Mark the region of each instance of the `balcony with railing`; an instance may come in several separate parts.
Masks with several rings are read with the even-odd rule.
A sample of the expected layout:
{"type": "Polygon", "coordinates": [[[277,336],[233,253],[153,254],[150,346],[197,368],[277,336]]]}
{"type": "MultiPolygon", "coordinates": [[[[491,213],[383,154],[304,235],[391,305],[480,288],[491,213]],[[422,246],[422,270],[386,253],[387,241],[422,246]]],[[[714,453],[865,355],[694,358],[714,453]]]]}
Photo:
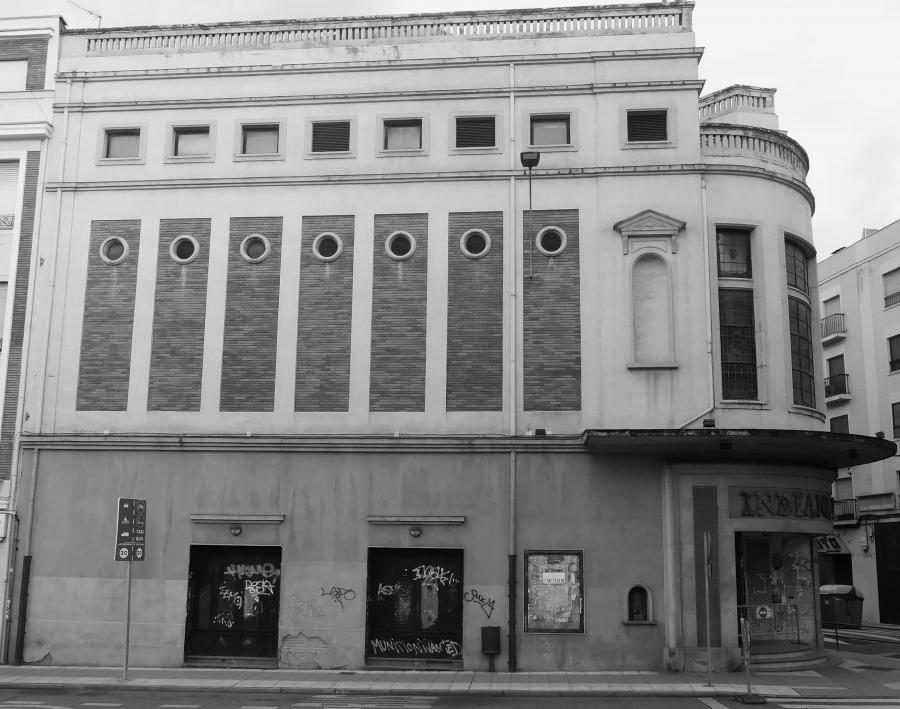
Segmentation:
{"type": "Polygon", "coordinates": [[[829,344],[846,338],[846,330],[843,313],[834,313],[821,319],[821,336],[823,344],[829,344]]]}
{"type": "Polygon", "coordinates": [[[855,498],[848,498],[844,499],[833,499],[833,519],[835,523],[842,522],[851,522],[855,523],[858,519],[859,514],[858,509],[858,500],[855,498]]]}
{"type": "Polygon", "coordinates": [[[900,292],[896,292],[885,295],[884,300],[884,307],[886,308],[891,307],[895,305],[900,304],[900,292]]]}
{"type": "Polygon", "coordinates": [[[845,373],[832,375],[824,380],[825,390],[826,404],[838,403],[850,399],[849,384],[849,375],[845,373]]]}

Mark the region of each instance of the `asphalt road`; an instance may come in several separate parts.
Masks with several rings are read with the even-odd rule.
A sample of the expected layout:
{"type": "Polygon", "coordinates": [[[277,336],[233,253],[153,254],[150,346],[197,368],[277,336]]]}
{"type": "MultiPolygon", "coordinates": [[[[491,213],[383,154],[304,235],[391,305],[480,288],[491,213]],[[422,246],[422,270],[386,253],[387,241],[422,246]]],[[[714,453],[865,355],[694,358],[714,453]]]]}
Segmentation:
{"type": "Polygon", "coordinates": [[[827,648],[888,657],[895,659],[900,659],[900,628],[865,627],[857,629],[840,628],[834,629],[824,628],[825,643],[827,648]]]}

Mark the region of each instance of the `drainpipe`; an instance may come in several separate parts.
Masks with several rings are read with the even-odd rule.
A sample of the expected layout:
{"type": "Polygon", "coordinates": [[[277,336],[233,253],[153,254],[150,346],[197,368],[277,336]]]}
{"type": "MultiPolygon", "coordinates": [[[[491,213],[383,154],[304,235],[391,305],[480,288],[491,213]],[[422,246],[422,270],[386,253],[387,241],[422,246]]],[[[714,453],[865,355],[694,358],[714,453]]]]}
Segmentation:
{"type": "Polygon", "coordinates": [[[708,385],[709,399],[708,406],[701,412],[682,423],[677,428],[682,429],[715,411],[715,370],[713,354],[712,295],[709,252],[711,244],[708,219],[707,182],[705,175],[701,179],[701,213],[703,242],[705,301],[706,331],[706,344],[708,364],[708,385]]]}
{"type": "Polygon", "coordinates": [[[681,605],[681,576],[679,572],[678,537],[678,498],[677,479],[670,466],[667,462],[664,467],[662,486],[664,585],[664,629],[667,656],[664,660],[664,667],[668,668],[674,652],[681,646],[681,630],[679,622],[681,605]]]}
{"type": "MultiPolygon", "coordinates": [[[[509,293],[509,428],[510,442],[514,441],[517,435],[517,378],[518,374],[517,355],[518,320],[517,273],[518,223],[515,176],[511,174],[509,183],[510,219],[511,223],[509,257],[510,286],[509,293]]],[[[514,673],[517,668],[517,564],[516,513],[517,457],[516,450],[509,450],[509,528],[508,551],[508,669],[514,673]]],[[[509,63],[509,139],[510,170],[516,170],[516,163],[515,64],[509,63]]]]}

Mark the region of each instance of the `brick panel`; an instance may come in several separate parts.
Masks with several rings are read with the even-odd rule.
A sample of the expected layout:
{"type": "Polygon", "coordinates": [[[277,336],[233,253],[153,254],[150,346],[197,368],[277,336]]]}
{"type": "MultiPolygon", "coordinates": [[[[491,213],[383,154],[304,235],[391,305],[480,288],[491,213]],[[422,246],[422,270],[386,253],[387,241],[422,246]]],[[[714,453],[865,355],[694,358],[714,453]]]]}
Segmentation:
{"type": "Polygon", "coordinates": [[[427,233],[427,214],[399,214],[395,215],[375,215],[374,234],[373,294],[371,348],[370,410],[377,412],[424,411],[425,404],[427,233]],[[416,240],[417,248],[412,257],[403,261],[395,261],[385,252],[385,240],[396,231],[408,232],[416,240]]]}
{"type": "Polygon", "coordinates": [[[91,228],[82,332],[76,410],[121,411],[127,410],[134,317],[135,296],[141,222],[137,220],[99,220],[91,222],[91,228]],[[115,265],[108,264],[100,258],[100,248],[106,238],[118,236],[128,244],[128,252],[123,261],[115,265]]]}
{"type": "Polygon", "coordinates": [[[579,219],[577,210],[544,210],[524,214],[523,278],[523,346],[524,408],[530,411],[578,411],[581,406],[580,280],[579,269],[579,219]],[[567,235],[567,247],[560,256],[546,257],[534,247],[535,236],[547,226],[558,227],[567,235]]]}
{"type": "Polygon", "coordinates": [[[449,214],[448,247],[447,388],[446,393],[446,411],[493,411],[502,409],[503,360],[503,212],[475,212],[449,214]],[[471,229],[483,230],[490,238],[490,249],[485,256],[475,259],[466,256],[459,247],[462,236],[471,229]]]}
{"type": "Polygon", "coordinates": [[[231,218],[230,228],[220,407],[220,411],[274,411],[274,405],[282,227],[282,217],[231,218]],[[252,264],[241,255],[241,243],[250,234],[260,234],[270,242],[270,253],[261,261],[252,264]]]}
{"type": "Polygon", "coordinates": [[[304,216],[302,223],[295,398],[295,411],[347,411],[349,407],[349,393],[355,221],[353,215],[337,216],[304,216]],[[314,255],[312,247],[316,237],[327,231],[341,238],[342,248],[340,255],[332,261],[322,261],[314,255]]]}
{"type": "Polygon", "coordinates": [[[160,226],[160,233],[149,383],[148,409],[152,411],[198,411],[200,407],[204,338],[206,297],[211,223],[209,219],[162,219],[160,226]],[[174,239],[183,234],[193,236],[199,244],[199,255],[193,262],[183,265],[176,262],[170,257],[169,248],[174,239]]]}
{"type": "Polygon", "coordinates": [[[25,90],[43,90],[46,77],[46,68],[48,53],[49,37],[43,36],[24,36],[4,38],[0,39],[0,60],[16,60],[27,59],[28,64],[25,90]]]}
{"type": "Polygon", "coordinates": [[[30,271],[40,159],[40,151],[28,151],[26,158],[26,166],[23,193],[18,253],[12,255],[16,262],[16,268],[14,292],[7,296],[13,298],[9,341],[5,343],[8,358],[6,384],[4,393],[0,443],[0,479],[9,479],[12,465],[12,446],[15,435],[22,368],[26,308],[30,271]]]}

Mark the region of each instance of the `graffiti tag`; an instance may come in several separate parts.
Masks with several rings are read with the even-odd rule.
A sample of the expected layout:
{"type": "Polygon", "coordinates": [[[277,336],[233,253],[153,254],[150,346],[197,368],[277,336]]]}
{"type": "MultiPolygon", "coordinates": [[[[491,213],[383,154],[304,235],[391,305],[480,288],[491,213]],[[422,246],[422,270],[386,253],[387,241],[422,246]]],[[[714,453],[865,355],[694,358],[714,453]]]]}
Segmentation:
{"type": "Polygon", "coordinates": [[[443,586],[450,584],[459,583],[453,572],[439,566],[423,565],[413,568],[414,576],[414,580],[421,580],[443,586]]]}
{"type": "Polygon", "coordinates": [[[295,620],[301,617],[307,618],[312,617],[323,617],[325,612],[315,599],[302,599],[295,595],[291,595],[289,610],[291,617],[295,620]]]}
{"type": "Polygon", "coordinates": [[[461,653],[460,643],[447,639],[435,641],[424,639],[416,639],[409,641],[397,639],[371,639],[370,644],[373,654],[390,655],[459,657],[461,653]]]}
{"type": "Polygon", "coordinates": [[[270,596],[274,594],[274,585],[271,581],[263,579],[264,580],[249,580],[245,581],[245,588],[246,592],[255,597],[266,595],[270,596]]]}
{"type": "Polygon", "coordinates": [[[268,562],[263,564],[240,564],[230,563],[226,568],[224,574],[236,578],[247,578],[255,576],[261,576],[265,578],[278,578],[282,572],[273,564],[268,562]]]}
{"type": "Polygon", "coordinates": [[[353,601],[356,597],[356,591],[349,589],[333,586],[327,592],[324,588],[320,587],[321,591],[321,596],[325,596],[329,597],[337,604],[344,608],[343,601],[353,601]]]}
{"type": "Polygon", "coordinates": [[[476,589],[472,589],[464,594],[464,600],[470,603],[474,603],[480,606],[482,610],[488,618],[490,618],[495,606],[495,600],[487,598],[479,593],[476,589]]]}
{"type": "Polygon", "coordinates": [[[377,595],[379,598],[384,597],[388,597],[393,596],[396,591],[400,590],[401,585],[398,583],[392,585],[388,584],[383,584],[379,583],[379,586],[377,591],[377,595]]]}
{"type": "Polygon", "coordinates": [[[233,628],[234,622],[233,615],[229,612],[220,612],[214,617],[213,622],[214,624],[223,626],[227,628],[233,628]]]}
{"type": "Polygon", "coordinates": [[[236,607],[240,609],[243,604],[243,596],[238,592],[233,591],[226,586],[222,585],[219,589],[220,598],[226,603],[231,603],[236,607]]]}

